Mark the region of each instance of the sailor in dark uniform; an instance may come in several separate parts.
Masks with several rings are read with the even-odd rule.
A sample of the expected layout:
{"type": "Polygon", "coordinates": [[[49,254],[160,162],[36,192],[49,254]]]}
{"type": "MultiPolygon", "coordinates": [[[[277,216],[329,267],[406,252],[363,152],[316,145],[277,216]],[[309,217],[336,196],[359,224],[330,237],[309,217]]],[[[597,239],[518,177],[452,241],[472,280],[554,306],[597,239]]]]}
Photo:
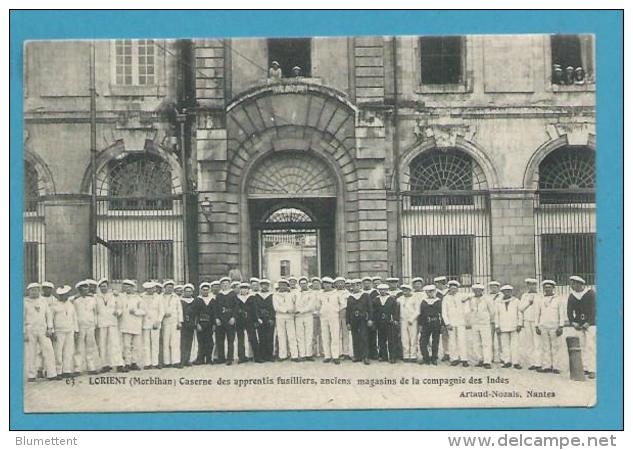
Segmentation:
{"type": "MultiPolygon", "coordinates": [[[[379,294],[376,288],[381,280],[379,276],[373,279],[367,276],[362,279],[363,291],[368,294],[370,303],[373,305],[379,294]],[[374,279],[375,279],[378,284],[374,284],[374,279]]],[[[378,360],[377,333],[375,322],[372,322],[368,329],[368,354],[370,359],[374,360],[378,360]]]]}
{"type": "Polygon", "coordinates": [[[259,363],[263,362],[261,356],[261,352],[257,330],[263,322],[259,316],[260,290],[260,280],[256,278],[250,278],[250,290],[245,304],[246,320],[246,332],[252,355],[253,360],[259,363]]]}
{"type": "MultiPolygon", "coordinates": [[[[444,276],[438,276],[433,279],[434,284],[436,287],[436,295],[441,302],[448,291],[447,282],[447,278],[444,276]]],[[[448,331],[442,323],[441,339],[442,347],[443,354],[442,361],[450,361],[449,348],[449,335],[448,331]]]]}
{"type": "Polygon", "coordinates": [[[567,304],[567,313],[568,319],[571,325],[575,330],[579,338],[582,349],[582,357],[585,374],[591,379],[595,378],[596,338],[596,303],[595,292],[590,287],[586,286],[585,280],[579,276],[573,276],[569,277],[571,290],[567,304]]]}
{"type": "Polygon", "coordinates": [[[376,324],[378,336],[378,351],[380,360],[395,363],[397,359],[397,346],[395,329],[399,328],[400,313],[400,309],[396,299],[388,293],[389,287],[386,283],[378,286],[379,295],[372,305],[374,320],[376,324]]]}
{"type": "Polygon", "coordinates": [[[194,301],[198,320],[196,328],[196,332],[198,347],[197,357],[194,363],[195,365],[212,364],[213,346],[213,328],[214,324],[213,309],[213,299],[210,293],[211,284],[207,282],[200,283],[200,294],[194,301]]]}
{"type": "Polygon", "coordinates": [[[198,320],[196,304],[193,297],[194,287],[192,284],[185,284],[183,288],[183,294],[181,298],[181,303],[183,315],[183,320],[181,330],[181,366],[191,366],[191,353],[194,333],[196,329],[198,320]]]}
{"type": "Polygon", "coordinates": [[[245,336],[247,328],[247,306],[246,304],[250,296],[250,285],[247,281],[240,284],[240,292],[237,296],[236,307],[236,330],[237,340],[238,364],[244,363],[247,361],[245,347],[245,336]]]}
{"type": "MultiPolygon", "coordinates": [[[[389,286],[389,293],[397,302],[400,308],[401,298],[403,294],[402,290],[399,287],[399,278],[395,277],[388,277],[386,281],[389,286]]],[[[400,360],[403,359],[403,350],[401,332],[401,326],[394,330],[395,336],[396,355],[396,359],[400,360]]]]}
{"type": "Polygon", "coordinates": [[[438,355],[439,340],[443,322],[442,317],[442,301],[437,297],[435,284],[422,287],[426,298],[422,299],[420,306],[420,313],[418,320],[420,327],[420,348],[422,355],[421,364],[430,364],[437,365],[438,355]],[[431,347],[431,355],[429,355],[429,342],[431,347]]]}
{"type": "Polygon", "coordinates": [[[270,289],[272,283],[266,279],[260,279],[260,291],[257,299],[258,315],[260,324],[257,330],[260,356],[260,360],[270,362],[274,360],[273,355],[275,320],[275,312],[273,304],[273,293],[270,289]]]}
{"type": "Polygon", "coordinates": [[[354,362],[358,362],[363,361],[364,364],[369,364],[368,345],[368,332],[369,324],[373,325],[371,307],[371,301],[368,293],[361,290],[361,279],[352,279],[350,285],[351,291],[347,299],[346,319],[347,329],[351,331],[354,360],[354,362]]]}
{"type": "Polygon", "coordinates": [[[214,304],[214,313],[216,329],[216,340],[218,359],[217,363],[225,363],[230,366],[233,363],[237,305],[238,300],[234,291],[230,289],[230,278],[224,277],[220,280],[221,286],[221,290],[217,295],[214,304]],[[227,346],[225,350],[225,341],[227,346]],[[225,359],[225,351],[227,356],[225,359]]]}

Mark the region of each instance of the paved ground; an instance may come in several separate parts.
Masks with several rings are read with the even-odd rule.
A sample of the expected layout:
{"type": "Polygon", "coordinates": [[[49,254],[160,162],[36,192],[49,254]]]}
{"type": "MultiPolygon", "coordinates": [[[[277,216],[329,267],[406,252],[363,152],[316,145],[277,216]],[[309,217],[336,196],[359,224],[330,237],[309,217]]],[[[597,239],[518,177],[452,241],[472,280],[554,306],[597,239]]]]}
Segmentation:
{"type": "Polygon", "coordinates": [[[594,381],[572,382],[566,372],[560,375],[535,373],[525,370],[495,368],[491,370],[443,366],[434,367],[401,362],[394,365],[374,362],[369,366],[345,360],[340,366],[316,362],[295,363],[291,362],[257,364],[200,366],[181,369],[148,370],[123,374],[107,374],[111,377],[85,375],[65,381],[25,383],[24,403],[26,412],[153,411],[292,409],[342,409],[459,407],[494,406],[498,407],[589,406],[595,404],[596,386],[594,381]]]}

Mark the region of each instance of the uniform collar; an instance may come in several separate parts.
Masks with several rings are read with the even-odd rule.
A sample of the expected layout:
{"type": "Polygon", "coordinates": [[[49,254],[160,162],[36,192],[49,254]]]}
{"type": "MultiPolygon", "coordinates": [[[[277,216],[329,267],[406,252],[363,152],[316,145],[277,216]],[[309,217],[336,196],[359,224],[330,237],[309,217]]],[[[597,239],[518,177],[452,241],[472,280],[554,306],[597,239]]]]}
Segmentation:
{"type": "Polygon", "coordinates": [[[571,295],[575,297],[576,299],[580,301],[587,292],[591,290],[590,289],[589,287],[585,287],[581,292],[578,292],[571,290],[571,295]]]}

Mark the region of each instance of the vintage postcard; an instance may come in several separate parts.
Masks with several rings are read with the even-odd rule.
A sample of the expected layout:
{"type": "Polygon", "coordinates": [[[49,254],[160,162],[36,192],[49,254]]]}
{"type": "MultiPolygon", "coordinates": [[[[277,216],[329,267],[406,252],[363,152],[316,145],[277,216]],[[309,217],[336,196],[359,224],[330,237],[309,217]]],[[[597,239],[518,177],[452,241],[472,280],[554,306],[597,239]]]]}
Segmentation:
{"type": "Polygon", "coordinates": [[[24,47],[24,231],[24,408],[27,413],[77,412],[295,410],[592,406],[596,404],[596,198],[596,58],[593,34],[380,36],[226,39],[27,41],[24,47]]]}

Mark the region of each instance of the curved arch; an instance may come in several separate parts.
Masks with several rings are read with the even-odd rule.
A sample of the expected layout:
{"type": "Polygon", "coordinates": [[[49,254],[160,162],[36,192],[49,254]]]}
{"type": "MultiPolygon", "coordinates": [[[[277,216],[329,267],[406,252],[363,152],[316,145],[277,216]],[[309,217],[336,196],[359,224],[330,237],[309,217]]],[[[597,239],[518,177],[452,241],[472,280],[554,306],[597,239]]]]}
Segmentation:
{"type": "Polygon", "coordinates": [[[428,140],[421,144],[414,145],[404,153],[400,163],[400,171],[401,175],[400,186],[402,190],[408,190],[409,178],[409,166],[414,159],[425,152],[436,149],[443,150],[441,149],[453,148],[461,151],[470,156],[483,172],[487,183],[488,188],[493,188],[498,186],[498,178],[496,170],[492,162],[485,153],[476,145],[460,137],[455,140],[455,145],[450,147],[443,147],[436,145],[436,141],[433,139],[428,140]]]}
{"type": "Polygon", "coordinates": [[[48,166],[39,155],[31,151],[25,150],[23,156],[25,161],[29,162],[38,174],[38,189],[41,195],[54,195],[56,192],[53,176],[48,166]]]}
{"type": "MultiPolygon", "coordinates": [[[[182,173],[180,164],[176,156],[171,152],[166,151],[160,146],[153,143],[150,145],[146,145],[145,151],[161,158],[169,164],[171,168],[172,184],[172,192],[174,195],[182,193],[182,173]]],[[[127,151],[123,140],[119,140],[99,153],[96,159],[96,169],[98,180],[97,182],[99,186],[99,177],[105,175],[107,164],[113,160],[120,160],[131,154],[138,154],[138,151],[127,151]]],[[[83,176],[81,186],[81,193],[91,194],[92,190],[92,165],[88,164],[83,176]]]]}
{"type": "Polygon", "coordinates": [[[410,165],[415,159],[426,152],[437,150],[455,149],[469,156],[472,160],[481,170],[485,179],[485,185],[487,190],[498,186],[498,178],[496,170],[490,159],[479,147],[468,141],[458,137],[455,142],[455,145],[450,147],[441,147],[436,145],[436,141],[433,138],[421,144],[413,146],[404,153],[400,163],[400,172],[401,176],[400,183],[400,188],[404,191],[409,190],[410,174],[410,165]]]}
{"type": "MultiPolygon", "coordinates": [[[[550,140],[541,145],[533,154],[527,164],[524,174],[523,186],[527,189],[538,189],[538,173],[539,167],[545,158],[551,153],[558,149],[570,145],[566,134],[554,139],[550,140]]],[[[594,151],[596,150],[594,139],[590,138],[584,146],[594,151]]]]}

